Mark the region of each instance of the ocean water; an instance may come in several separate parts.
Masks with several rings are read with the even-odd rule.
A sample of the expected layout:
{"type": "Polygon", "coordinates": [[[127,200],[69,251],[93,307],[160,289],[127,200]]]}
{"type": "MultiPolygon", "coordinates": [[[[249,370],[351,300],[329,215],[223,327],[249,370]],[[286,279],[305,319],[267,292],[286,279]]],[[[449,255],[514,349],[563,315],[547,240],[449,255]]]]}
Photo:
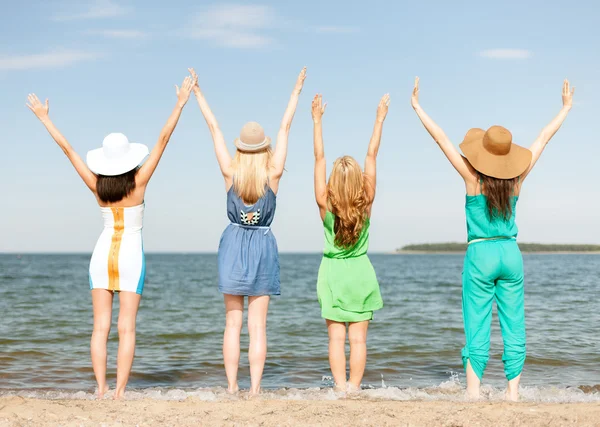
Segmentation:
{"type": "MultiPolygon", "coordinates": [[[[462,399],[465,381],[460,354],[464,341],[461,312],[461,255],[375,255],[370,256],[379,278],[385,307],[377,313],[369,328],[368,342],[369,356],[360,399],[462,399]]],[[[89,255],[32,255],[0,254],[0,395],[14,394],[52,398],[92,398],[95,385],[89,354],[92,319],[91,300],[87,276],[89,255]]],[[[136,356],[130,380],[128,398],[183,399],[191,395],[208,400],[227,399],[221,349],[224,318],[222,295],[218,292],[216,254],[148,254],[147,259],[147,279],[138,318],[136,356]]],[[[600,254],[525,254],[526,286],[527,358],[522,380],[522,396],[527,401],[600,401],[600,305],[599,300],[600,254]]],[[[281,254],[282,296],[272,299],[268,320],[268,355],[262,384],[267,397],[286,399],[335,399],[327,358],[327,333],[316,296],[316,278],[320,260],[320,254],[281,254]]],[[[490,400],[500,399],[505,383],[501,360],[502,342],[497,318],[494,312],[490,358],[483,382],[483,395],[490,400]]],[[[116,367],[118,299],[116,295],[109,343],[108,374],[110,386],[114,386],[116,367]]],[[[248,340],[244,329],[239,377],[241,389],[249,388],[249,372],[246,352],[248,340]]]]}

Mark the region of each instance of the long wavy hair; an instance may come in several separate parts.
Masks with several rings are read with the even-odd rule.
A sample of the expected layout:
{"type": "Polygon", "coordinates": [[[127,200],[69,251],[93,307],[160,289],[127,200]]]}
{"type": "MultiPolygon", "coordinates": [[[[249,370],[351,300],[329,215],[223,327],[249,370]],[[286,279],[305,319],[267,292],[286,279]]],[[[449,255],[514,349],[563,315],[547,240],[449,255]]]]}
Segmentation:
{"type": "Polygon", "coordinates": [[[272,151],[270,147],[266,149],[258,152],[244,152],[237,150],[233,160],[233,188],[237,195],[247,204],[254,204],[265,194],[269,178],[269,172],[271,164],[272,151]]]}
{"type": "Polygon", "coordinates": [[[334,243],[340,248],[350,248],[358,241],[367,217],[368,200],[365,190],[365,179],[360,166],[355,159],[349,156],[344,156],[337,159],[334,163],[327,186],[328,198],[327,202],[329,211],[333,213],[335,217],[334,227],[335,235],[334,243]]]}
{"type": "Polygon", "coordinates": [[[482,192],[486,195],[488,215],[490,219],[502,219],[506,221],[512,217],[513,211],[513,207],[512,198],[515,194],[515,190],[518,182],[518,178],[506,179],[500,179],[492,177],[479,173],[482,184],[482,192]]]}

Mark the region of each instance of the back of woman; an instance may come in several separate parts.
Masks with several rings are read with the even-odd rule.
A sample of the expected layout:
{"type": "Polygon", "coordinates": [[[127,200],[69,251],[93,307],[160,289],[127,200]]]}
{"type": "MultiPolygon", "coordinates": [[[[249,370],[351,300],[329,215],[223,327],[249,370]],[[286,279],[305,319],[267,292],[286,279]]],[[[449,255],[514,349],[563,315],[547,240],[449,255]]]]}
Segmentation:
{"type": "Polygon", "coordinates": [[[562,92],[563,107],[558,115],[545,127],[528,150],[512,142],[512,133],[500,126],[493,126],[486,130],[475,128],[469,130],[460,146],[464,157],[458,151],[442,130],[424,111],[419,103],[419,82],[417,77],[412,96],[412,105],[424,126],[464,180],[467,194],[465,207],[468,239],[468,247],[465,255],[462,279],[462,303],[465,340],[462,357],[467,379],[467,394],[469,398],[478,399],[480,395],[480,385],[489,357],[493,301],[496,301],[504,345],[503,360],[507,384],[506,399],[517,400],[520,380],[526,356],[526,344],[523,259],[517,243],[516,207],[522,184],[535,165],[552,136],[557,132],[571,108],[573,92],[565,79],[562,92]]]}
{"type": "MultiPolygon", "coordinates": [[[[213,140],[216,155],[225,183],[227,194],[227,215],[230,222],[222,234],[218,251],[219,291],[223,293],[226,313],[223,347],[223,355],[229,393],[236,393],[239,389],[237,380],[240,352],[240,337],[242,326],[244,306],[244,298],[248,296],[248,329],[250,340],[248,355],[250,363],[251,385],[250,394],[255,395],[259,393],[267,349],[266,324],[270,295],[280,295],[279,259],[276,240],[270,228],[276,210],[276,198],[286,159],[289,131],[306,75],[305,67],[298,77],[279,129],[275,151],[271,151],[271,140],[257,122],[249,122],[243,127],[239,137],[235,141],[236,152],[233,158],[229,154],[225,140],[216,119],[198,85],[194,89],[200,109],[206,121],[213,140]]],[[[190,69],[192,76],[196,77],[194,70],[190,69]]]]}
{"type": "Polygon", "coordinates": [[[384,307],[374,269],[367,255],[371,209],[375,197],[376,181],[376,159],[380,145],[382,129],[389,105],[389,95],[383,96],[378,106],[375,125],[366,156],[364,174],[355,159],[349,156],[340,157],[334,163],[328,183],[326,179],[326,170],[321,123],[325,108],[318,94],[313,100],[312,113],[314,124],[314,144],[315,166],[314,174],[315,196],[324,228],[325,246],[317,281],[317,293],[322,315],[326,321],[329,337],[329,359],[336,390],[342,392],[359,390],[366,365],[366,340],[369,321],[373,319],[373,312],[384,307]],[[346,357],[345,352],[346,322],[350,341],[350,376],[346,377],[346,357]]]}
{"type": "Polygon", "coordinates": [[[104,138],[102,147],[88,152],[86,165],[48,117],[49,103],[42,104],[34,94],[29,96],[29,107],[44,125],[57,144],[61,147],[82,179],[95,196],[100,207],[105,226],[97,241],[90,261],[89,272],[89,285],[92,297],[94,323],[90,347],[92,364],[98,387],[97,396],[102,399],[108,390],[106,379],[107,342],[112,320],[112,306],[114,294],[118,292],[120,303],[118,325],[119,339],[117,379],[114,399],[123,398],[131,369],[135,350],[136,318],[144,286],[146,268],[142,237],[143,220],[145,208],[145,191],[175,128],[183,108],[189,99],[194,83],[191,77],[186,77],[181,88],[176,87],[177,103],[160,133],[158,141],[151,152],[142,144],[130,143],[126,136],[120,133],[112,133],[104,138]]]}

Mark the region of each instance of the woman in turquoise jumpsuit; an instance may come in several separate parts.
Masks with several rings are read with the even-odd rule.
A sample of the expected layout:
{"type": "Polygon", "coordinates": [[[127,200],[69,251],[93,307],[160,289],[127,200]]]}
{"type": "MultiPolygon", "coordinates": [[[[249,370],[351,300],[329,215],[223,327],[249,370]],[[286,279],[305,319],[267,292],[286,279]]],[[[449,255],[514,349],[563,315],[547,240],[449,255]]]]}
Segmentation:
{"type": "Polygon", "coordinates": [[[412,96],[412,105],[420,120],[454,167],[463,178],[466,186],[466,212],[468,239],[469,243],[464,262],[462,303],[466,345],[461,352],[467,377],[467,395],[471,398],[478,398],[481,379],[489,358],[492,309],[492,302],[496,301],[504,345],[503,362],[508,383],[506,397],[510,400],[518,400],[518,388],[526,352],[523,261],[516,239],[518,231],[515,221],[516,206],[523,182],[536,163],[548,142],[561,126],[572,106],[573,90],[566,79],[563,84],[562,94],[563,106],[560,112],[542,131],[529,150],[512,143],[512,134],[502,126],[493,126],[486,131],[476,128],[469,130],[460,146],[464,158],[441,129],[424,111],[419,104],[419,81],[417,77],[412,96]]]}

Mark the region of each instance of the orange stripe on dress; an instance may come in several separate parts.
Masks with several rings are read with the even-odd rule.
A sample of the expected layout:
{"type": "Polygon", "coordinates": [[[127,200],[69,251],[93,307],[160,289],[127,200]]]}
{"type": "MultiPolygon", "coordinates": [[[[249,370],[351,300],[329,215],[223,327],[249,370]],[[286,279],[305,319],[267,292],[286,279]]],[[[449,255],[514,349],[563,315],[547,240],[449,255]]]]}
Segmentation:
{"type": "Polygon", "coordinates": [[[119,255],[122,238],[124,230],[124,208],[119,208],[111,207],[114,220],[114,230],[108,258],[108,277],[109,279],[108,290],[113,291],[120,291],[119,280],[119,255]]]}

